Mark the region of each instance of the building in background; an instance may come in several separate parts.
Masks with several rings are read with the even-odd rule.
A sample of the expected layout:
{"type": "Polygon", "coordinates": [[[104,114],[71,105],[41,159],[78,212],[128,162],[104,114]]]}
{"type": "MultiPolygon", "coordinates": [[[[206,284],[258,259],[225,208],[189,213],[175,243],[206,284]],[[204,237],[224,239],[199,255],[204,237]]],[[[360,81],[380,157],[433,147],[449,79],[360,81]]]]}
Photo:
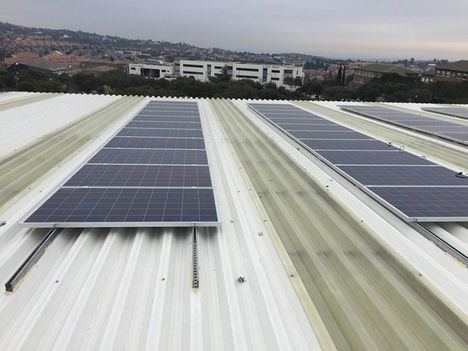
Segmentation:
{"type": "Polygon", "coordinates": [[[133,63],[129,63],[128,73],[132,75],[138,75],[157,79],[164,78],[173,78],[174,73],[174,69],[172,65],[163,63],[159,64],[153,64],[133,63]]]}
{"type": "Polygon", "coordinates": [[[383,74],[396,74],[404,77],[408,77],[417,74],[401,65],[379,63],[375,63],[359,67],[354,70],[354,78],[353,82],[356,84],[364,84],[370,81],[375,78],[381,78],[383,74]]]}
{"type": "Polygon", "coordinates": [[[468,60],[461,60],[455,62],[447,63],[436,67],[435,74],[436,80],[462,81],[468,81],[468,60]]]}
{"type": "Polygon", "coordinates": [[[304,77],[302,66],[286,65],[252,64],[246,63],[211,61],[179,60],[171,64],[158,65],[156,64],[139,64],[133,63],[129,64],[129,74],[134,74],[156,78],[191,77],[202,82],[206,82],[215,77],[222,77],[225,73],[233,80],[239,80],[248,79],[263,84],[272,83],[279,87],[286,86],[300,85],[304,77]],[[168,72],[168,67],[170,67],[170,73],[162,74],[168,72]]]}

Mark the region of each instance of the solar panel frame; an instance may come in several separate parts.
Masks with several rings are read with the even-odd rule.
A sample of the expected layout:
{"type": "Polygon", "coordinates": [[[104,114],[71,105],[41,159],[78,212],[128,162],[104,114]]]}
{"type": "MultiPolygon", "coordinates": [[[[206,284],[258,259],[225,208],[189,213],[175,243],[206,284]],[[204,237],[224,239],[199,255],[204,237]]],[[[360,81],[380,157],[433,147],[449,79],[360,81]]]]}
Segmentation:
{"type": "MultiPolygon", "coordinates": [[[[303,147],[309,152],[329,167],[339,175],[350,182],[367,195],[385,207],[399,217],[408,222],[451,222],[455,221],[466,222],[468,221],[468,216],[448,217],[426,217],[422,216],[414,217],[408,215],[396,207],[391,203],[371,189],[378,188],[389,188],[391,187],[373,186],[366,186],[362,184],[354,178],[342,170],[336,165],[320,154],[321,150],[315,150],[296,137],[253,107],[248,103],[248,107],[263,118],[268,123],[272,125],[283,133],[291,138],[294,142],[303,147]]],[[[392,147],[393,150],[386,151],[382,150],[377,152],[387,153],[404,152],[392,147]]],[[[468,189],[466,186],[456,186],[455,189],[468,189]]],[[[439,188],[450,189],[455,188],[452,186],[444,186],[439,188]]],[[[434,186],[427,186],[428,189],[435,188],[434,186]]],[[[406,186],[402,188],[409,188],[412,186],[406,186]]],[[[372,152],[370,151],[361,151],[359,152],[372,152]]],[[[415,157],[419,157],[418,156],[410,154],[415,157]]],[[[347,150],[353,152],[355,150],[347,150]]]]}

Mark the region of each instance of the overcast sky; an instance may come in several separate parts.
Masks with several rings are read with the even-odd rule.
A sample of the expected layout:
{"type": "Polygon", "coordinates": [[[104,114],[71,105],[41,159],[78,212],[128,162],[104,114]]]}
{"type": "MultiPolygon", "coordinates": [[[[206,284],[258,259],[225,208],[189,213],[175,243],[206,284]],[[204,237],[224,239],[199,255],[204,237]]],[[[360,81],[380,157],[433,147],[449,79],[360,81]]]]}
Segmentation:
{"type": "Polygon", "coordinates": [[[259,52],[297,52],[344,58],[431,58],[468,59],[468,0],[322,0],[230,0],[165,0],[17,0],[5,2],[1,5],[0,20],[22,25],[79,30],[136,38],[185,42],[199,46],[259,52]]]}

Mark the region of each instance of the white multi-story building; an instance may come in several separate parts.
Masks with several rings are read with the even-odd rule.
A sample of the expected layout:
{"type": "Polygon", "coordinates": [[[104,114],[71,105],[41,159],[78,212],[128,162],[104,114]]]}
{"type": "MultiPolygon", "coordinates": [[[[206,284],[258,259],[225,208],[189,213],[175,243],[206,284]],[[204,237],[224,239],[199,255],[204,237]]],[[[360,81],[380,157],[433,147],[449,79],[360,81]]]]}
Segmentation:
{"type": "Polygon", "coordinates": [[[250,79],[262,84],[273,83],[278,87],[288,85],[288,78],[295,82],[296,79],[303,81],[304,75],[302,67],[290,65],[278,65],[254,64],[234,63],[232,69],[232,79],[235,80],[250,79]]]}
{"type": "MultiPolygon", "coordinates": [[[[252,80],[261,84],[274,83],[277,87],[288,85],[288,77],[290,81],[304,80],[303,68],[299,66],[287,65],[251,64],[247,63],[208,61],[182,60],[174,62],[170,76],[191,77],[199,81],[206,82],[211,78],[221,76],[226,67],[227,73],[233,80],[240,80],[247,79],[252,80]]],[[[162,66],[154,65],[130,64],[129,73],[150,76],[154,78],[168,78],[160,74],[159,76],[147,74],[152,71],[160,70],[162,66]],[[139,69],[138,65],[145,66],[145,70],[139,69]],[[135,66],[135,69],[130,68],[135,66]]]]}
{"type": "Polygon", "coordinates": [[[128,73],[134,75],[139,75],[143,76],[157,79],[166,78],[174,78],[174,68],[172,64],[150,64],[134,63],[130,63],[129,66],[128,73]]]}
{"type": "Polygon", "coordinates": [[[222,75],[224,67],[230,65],[225,62],[206,61],[184,60],[179,60],[181,61],[175,62],[176,72],[178,72],[178,76],[185,77],[192,77],[197,80],[204,82],[209,81],[210,78],[220,76],[222,75]]]}

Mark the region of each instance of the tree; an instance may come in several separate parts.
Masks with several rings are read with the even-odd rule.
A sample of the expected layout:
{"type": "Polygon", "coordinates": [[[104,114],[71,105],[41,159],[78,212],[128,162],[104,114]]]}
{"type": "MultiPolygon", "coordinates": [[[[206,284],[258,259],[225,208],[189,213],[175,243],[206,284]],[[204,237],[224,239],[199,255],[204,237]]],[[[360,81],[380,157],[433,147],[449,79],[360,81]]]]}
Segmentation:
{"type": "Polygon", "coordinates": [[[319,81],[315,79],[311,80],[309,80],[304,83],[301,89],[303,93],[304,93],[310,97],[314,96],[315,98],[319,98],[321,93],[323,92],[324,88],[323,84],[319,81]]]}
{"type": "Polygon", "coordinates": [[[342,80],[342,67],[340,64],[336,80],[336,84],[337,86],[341,86],[342,80]]]}
{"type": "Polygon", "coordinates": [[[340,85],[343,86],[345,86],[346,80],[346,66],[343,66],[343,68],[340,85]]]}
{"type": "Polygon", "coordinates": [[[292,87],[296,85],[296,82],[294,78],[290,77],[286,77],[285,79],[284,77],[284,84],[289,86],[292,87]]]}
{"type": "Polygon", "coordinates": [[[221,77],[220,77],[222,81],[227,81],[231,80],[231,75],[229,73],[227,65],[225,65],[222,70],[222,72],[221,77]]]}

